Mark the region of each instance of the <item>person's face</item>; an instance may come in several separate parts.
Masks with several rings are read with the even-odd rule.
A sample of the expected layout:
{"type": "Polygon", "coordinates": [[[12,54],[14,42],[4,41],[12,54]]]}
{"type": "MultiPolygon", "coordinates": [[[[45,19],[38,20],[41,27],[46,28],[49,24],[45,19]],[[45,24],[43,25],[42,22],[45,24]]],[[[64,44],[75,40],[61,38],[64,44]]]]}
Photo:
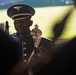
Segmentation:
{"type": "Polygon", "coordinates": [[[20,34],[29,34],[27,33],[31,30],[29,30],[29,26],[33,25],[32,24],[32,21],[28,18],[26,19],[14,20],[14,24],[16,31],[20,34]]]}

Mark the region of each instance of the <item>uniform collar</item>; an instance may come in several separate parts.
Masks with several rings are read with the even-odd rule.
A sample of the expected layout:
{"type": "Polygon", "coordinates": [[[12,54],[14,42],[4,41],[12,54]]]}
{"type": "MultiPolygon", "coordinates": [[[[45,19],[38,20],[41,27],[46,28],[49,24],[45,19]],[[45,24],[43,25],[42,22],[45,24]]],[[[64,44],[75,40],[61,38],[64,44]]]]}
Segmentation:
{"type": "Polygon", "coordinates": [[[21,37],[27,37],[31,36],[29,32],[27,35],[22,35],[17,33],[17,35],[19,35],[21,37]]]}
{"type": "Polygon", "coordinates": [[[25,35],[20,35],[18,36],[23,37],[24,36],[25,37],[29,37],[31,35],[29,34],[25,35]]]}

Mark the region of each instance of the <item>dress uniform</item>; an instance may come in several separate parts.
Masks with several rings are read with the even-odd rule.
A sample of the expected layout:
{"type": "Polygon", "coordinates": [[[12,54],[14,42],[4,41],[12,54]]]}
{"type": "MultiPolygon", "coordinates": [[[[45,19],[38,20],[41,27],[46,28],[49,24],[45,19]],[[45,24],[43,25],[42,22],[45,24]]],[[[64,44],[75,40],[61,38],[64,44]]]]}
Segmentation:
{"type": "MultiPolygon", "coordinates": [[[[31,7],[27,5],[21,4],[17,4],[12,6],[7,10],[7,15],[14,20],[24,19],[28,17],[29,16],[33,16],[35,14],[35,10],[31,7]],[[28,16],[27,17],[27,15],[28,15],[28,16]]],[[[30,35],[30,31],[27,35],[20,35],[17,33],[12,34],[11,36],[13,36],[16,40],[17,41],[21,44],[22,48],[22,52],[20,53],[22,53],[24,62],[28,62],[27,61],[29,58],[34,48],[34,42],[32,36],[30,35]]]]}
{"type": "Polygon", "coordinates": [[[22,53],[24,62],[26,62],[29,58],[34,48],[34,43],[33,39],[30,34],[29,34],[25,36],[19,35],[16,33],[12,34],[12,36],[21,44],[22,48],[22,52],[20,53],[22,53]]]}

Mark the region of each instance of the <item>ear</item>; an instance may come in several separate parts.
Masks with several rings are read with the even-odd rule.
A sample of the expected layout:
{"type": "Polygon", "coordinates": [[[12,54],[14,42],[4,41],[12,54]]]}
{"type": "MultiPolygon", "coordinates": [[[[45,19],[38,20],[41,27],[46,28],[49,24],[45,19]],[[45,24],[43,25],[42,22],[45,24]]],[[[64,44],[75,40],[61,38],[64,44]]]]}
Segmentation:
{"type": "Polygon", "coordinates": [[[30,20],[30,26],[32,26],[33,22],[34,21],[30,20]]]}

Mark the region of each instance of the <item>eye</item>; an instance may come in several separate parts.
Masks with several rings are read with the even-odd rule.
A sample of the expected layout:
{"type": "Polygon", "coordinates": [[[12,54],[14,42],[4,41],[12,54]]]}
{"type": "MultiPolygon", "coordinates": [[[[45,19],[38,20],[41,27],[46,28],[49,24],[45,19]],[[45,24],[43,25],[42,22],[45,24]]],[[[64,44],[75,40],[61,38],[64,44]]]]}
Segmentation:
{"type": "Polygon", "coordinates": [[[20,22],[17,20],[15,20],[14,23],[17,24],[20,22]]]}

